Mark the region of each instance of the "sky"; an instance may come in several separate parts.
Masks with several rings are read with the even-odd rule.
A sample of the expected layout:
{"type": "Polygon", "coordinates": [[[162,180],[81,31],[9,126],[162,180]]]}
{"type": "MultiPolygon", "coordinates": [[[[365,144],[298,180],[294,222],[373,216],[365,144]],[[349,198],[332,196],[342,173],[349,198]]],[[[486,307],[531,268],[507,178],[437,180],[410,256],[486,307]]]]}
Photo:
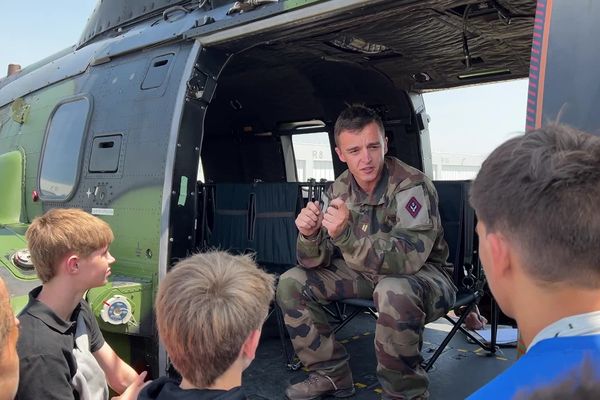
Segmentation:
{"type": "MultiPolygon", "coordinates": [[[[430,133],[433,152],[486,155],[497,146],[516,132],[523,132],[525,124],[527,80],[519,80],[496,84],[481,85],[424,94],[426,109],[430,117],[430,133]]],[[[19,2],[0,0],[0,6],[2,21],[0,25],[0,76],[5,76],[9,62],[19,64],[24,67],[77,43],[89,16],[94,8],[97,0],[58,0],[29,2],[26,7],[19,2]]]]}
{"type": "Polygon", "coordinates": [[[61,0],[22,2],[7,0],[0,0],[0,76],[5,76],[9,63],[19,64],[24,67],[77,43],[89,16],[94,8],[96,0],[61,0]]]}
{"type": "Polygon", "coordinates": [[[430,117],[429,127],[432,151],[444,153],[460,153],[487,156],[495,147],[516,134],[524,132],[525,127],[528,79],[519,79],[496,84],[487,84],[434,92],[424,94],[425,108],[430,117]]]}

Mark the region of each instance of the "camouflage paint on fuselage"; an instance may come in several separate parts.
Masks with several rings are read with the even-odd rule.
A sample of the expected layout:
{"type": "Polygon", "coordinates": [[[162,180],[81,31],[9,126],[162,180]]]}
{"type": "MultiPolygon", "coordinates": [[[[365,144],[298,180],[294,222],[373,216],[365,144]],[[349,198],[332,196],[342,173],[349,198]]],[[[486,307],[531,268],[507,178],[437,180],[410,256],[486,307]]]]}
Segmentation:
{"type": "Polygon", "coordinates": [[[24,103],[29,109],[26,118],[23,123],[16,122],[13,118],[12,102],[6,105],[0,109],[0,155],[16,150],[22,153],[24,166],[21,217],[19,223],[0,227],[2,239],[0,243],[0,262],[6,267],[3,277],[7,284],[12,295],[11,300],[17,312],[26,303],[27,291],[38,282],[35,274],[31,271],[23,271],[16,267],[11,260],[12,256],[16,251],[26,248],[24,233],[29,223],[33,217],[42,213],[42,203],[34,202],[30,194],[37,189],[37,179],[41,148],[47,123],[50,115],[55,107],[63,98],[73,96],[75,89],[74,81],[70,80],[54,85],[24,97],[24,103]]]}
{"type": "MultiPolygon", "coordinates": [[[[128,297],[132,305],[134,318],[128,325],[113,325],[100,321],[101,327],[106,331],[139,336],[153,340],[154,332],[152,317],[153,296],[157,285],[160,258],[168,255],[160,253],[161,228],[163,209],[163,188],[166,174],[171,172],[167,166],[167,151],[173,129],[173,120],[178,121],[180,116],[174,114],[182,80],[187,80],[183,73],[194,41],[170,43],[141,52],[133,52],[87,68],[84,72],[24,95],[0,107],[0,155],[16,150],[23,154],[25,168],[23,176],[23,205],[20,219],[17,224],[0,226],[0,264],[1,274],[13,294],[12,301],[13,307],[17,312],[26,304],[28,291],[40,283],[32,270],[25,271],[15,266],[11,259],[15,252],[26,247],[24,233],[32,219],[50,208],[61,207],[77,207],[97,215],[109,223],[116,235],[110,251],[116,257],[110,284],[89,292],[88,297],[95,313],[99,317],[103,301],[116,294],[128,297]],[[84,95],[90,100],[89,117],[83,136],[78,174],[73,194],[64,201],[32,200],[32,193],[39,190],[39,174],[45,136],[53,114],[61,104],[84,95]],[[109,135],[119,135],[122,139],[117,170],[111,173],[90,171],[94,140],[109,135]],[[169,57],[167,70],[151,83],[147,81],[155,69],[154,60],[165,55],[169,57]],[[27,109],[26,118],[20,123],[11,105],[22,103],[27,109]]],[[[44,154],[45,157],[77,157],[77,149],[65,149],[64,154],[44,154]]],[[[131,344],[121,338],[117,341],[125,353],[123,358],[130,359],[131,344]]],[[[156,355],[157,345],[153,345],[145,364],[153,364],[152,369],[156,368],[156,355]]],[[[30,74],[45,64],[39,63],[28,68],[20,79],[35,79],[30,74]]]]}

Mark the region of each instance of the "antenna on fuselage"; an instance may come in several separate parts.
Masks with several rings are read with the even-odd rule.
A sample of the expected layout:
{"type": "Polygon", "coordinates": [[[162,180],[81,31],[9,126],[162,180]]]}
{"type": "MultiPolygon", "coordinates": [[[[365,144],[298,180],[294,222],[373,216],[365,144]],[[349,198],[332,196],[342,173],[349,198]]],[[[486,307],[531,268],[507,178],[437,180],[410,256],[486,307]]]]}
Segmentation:
{"type": "Polygon", "coordinates": [[[10,76],[16,74],[21,71],[21,65],[17,64],[8,64],[7,72],[7,76],[10,76]]]}

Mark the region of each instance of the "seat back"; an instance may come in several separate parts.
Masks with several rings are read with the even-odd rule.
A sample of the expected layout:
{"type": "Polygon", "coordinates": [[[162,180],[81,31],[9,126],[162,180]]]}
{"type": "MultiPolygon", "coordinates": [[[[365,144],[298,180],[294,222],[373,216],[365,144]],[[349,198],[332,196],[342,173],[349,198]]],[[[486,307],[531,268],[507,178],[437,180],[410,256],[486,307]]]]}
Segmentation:
{"type": "Polygon", "coordinates": [[[285,265],[296,265],[296,242],[298,233],[295,223],[295,219],[299,211],[302,202],[300,187],[297,183],[286,183],[258,183],[254,185],[253,190],[255,197],[254,206],[251,210],[253,224],[251,234],[251,245],[256,251],[256,258],[258,262],[263,263],[285,265]]]}
{"type": "MultiPolygon", "coordinates": [[[[301,190],[298,183],[260,183],[221,183],[204,185],[204,202],[208,198],[213,206],[211,215],[202,215],[201,222],[212,221],[212,227],[208,243],[209,247],[222,249],[237,253],[255,252],[256,261],[264,265],[289,267],[296,264],[296,246],[297,232],[295,220],[302,203],[301,190]]],[[[205,214],[211,213],[211,209],[203,204],[201,208],[205,214]]]]}
{"type": "Polygon", "coordinates": [[[470,181],[433,181],[434,185],[438,193],[439,201],[439,210],[445,239],[449,247],[449,261],[454,265],[454,274],[453,279],[458,288],[461,289],[472,285],[472,280],[466,280],[465,277],[469,276],[471,271],[467,270],[473,265],[474,237],[474,231],[475,219],[474,212],[468,201],[468,194],[470,185],[470,181]]]}
{"type": "Polygon", "coordinates": [[[210,194],[212,202],[214,206],[213,227],[208,244],[212,247],[239,253],[246,252],[250,246],[249,239],[249,215],[251,184],[225,183],[214,184],[210,194]]]}

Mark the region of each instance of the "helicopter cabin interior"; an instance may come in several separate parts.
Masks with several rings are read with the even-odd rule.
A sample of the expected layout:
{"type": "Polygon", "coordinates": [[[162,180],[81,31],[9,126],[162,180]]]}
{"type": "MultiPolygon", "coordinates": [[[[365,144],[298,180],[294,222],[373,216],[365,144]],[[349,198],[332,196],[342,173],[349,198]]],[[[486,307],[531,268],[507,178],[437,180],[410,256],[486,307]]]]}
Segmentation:
{"type": "MultiPolygon", "coordinates": [[[[247,33],[216,44],[203,43],[202,31],[196,32],[205,51],[198,59],[198,65],[209,64],[210,52],[219,54],[213,58],[228,59],[218,71],[216,87],[209,102],[188,101],[184,110],[178,143],[183,147],[200,147],[199,159],[178,155],[175,163],[174,190],[180,183],[180,176],[197,176],[196,161],[201,172],[202,183],[211,185],[227,183],[248,184],[298,182],[312,177],[298,173],[293,141],[296,136],[318,133],[325,135],[334,174],[326,177],[330,181],[346,169],[334,151],[333,126],[339,112],[349,104],[360,103],[376,109],[383,119],[389,154],[431,175],[431,155],[426,113],[421,95],[422,91],[524,77],[528,75],[535,2],[527,0],[510,1],[491,1],[465,4],[455,1],[393,2],[383,2],[363,10],[338,14],[323,20],[285,27],[267,32],[247,33]]],[[[171,248],[171,261],[184,256],[195,249],[224,246],[208,237],[207,227],[214,228],[213,213],[206,213],[207,201],[201,184],[194,210],[171,206],[173,231],[195,238],[192,243],[175,240],[171,248]],[[189,221],[190,210],[196,216],[193,228],[189,221]]],[[[305,189],[302,201],[309,198],[305,189]]]]}

